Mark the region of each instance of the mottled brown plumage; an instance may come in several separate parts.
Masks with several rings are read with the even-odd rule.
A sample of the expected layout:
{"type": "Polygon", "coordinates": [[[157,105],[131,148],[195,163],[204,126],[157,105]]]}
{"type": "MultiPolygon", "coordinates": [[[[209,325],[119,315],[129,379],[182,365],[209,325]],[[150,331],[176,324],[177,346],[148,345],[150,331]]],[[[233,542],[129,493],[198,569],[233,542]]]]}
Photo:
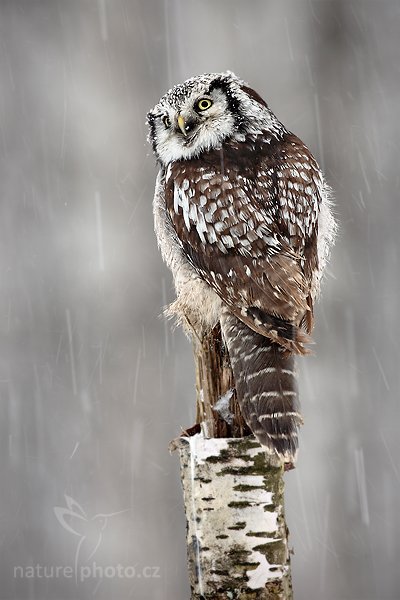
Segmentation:
{"type": "MultiPolygon", "coordinates": [[[[311,296],[312,274],[318,264],[316,238],[316,224],[320,199],[317,186],[320,182],[320,175],[313,158],[297,137],[285,133],[282,140],[274,140],[273,144],[259,141],[254,151],[252,140],[239,143],[227,142],[220,151],[210,150],[199,158],[173,164],[167,174],[165,191],[166,205],[173,226],[191,263],[204,279],[229,306],[234,313],[255,331],[272,339],[292,351],[302,353],[307,336],[298,329],[302,322],[312,322],[312,305],[311,296]],[[271,316],[292,323],[289,340],[277,320],[271,320],[271,316]],[[307,245],[307,257],[303,252],[307,245]]],[[[265,133],[262,139],[269,139],[265,133]]]]}

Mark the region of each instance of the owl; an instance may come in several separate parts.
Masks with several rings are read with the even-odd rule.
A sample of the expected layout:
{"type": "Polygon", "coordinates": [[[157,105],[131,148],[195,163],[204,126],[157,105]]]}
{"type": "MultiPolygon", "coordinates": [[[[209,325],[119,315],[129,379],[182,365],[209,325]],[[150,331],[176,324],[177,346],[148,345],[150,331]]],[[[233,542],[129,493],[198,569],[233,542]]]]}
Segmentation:
{"type": "Polygon", "coordinates": [[[148,114],[149,138],[159,167],[153,205],[156,236],[163,257],[173,274],[177,298],[170,309],[194,336],[202,336],[219,323],[232,368],[239,405],[244,418],[253,433],[266,450],[280,460],[291,463],[295,460],[298,444],[298,429],[302,422],[299,406],[294,356],[307,353],[313,322],[313,308],[335,233],[335,221],[332,215],[329,189],[315,159],[304,143],[281,123],[258,93],[229,71],[193,77],[169,90],[148,114]]]}

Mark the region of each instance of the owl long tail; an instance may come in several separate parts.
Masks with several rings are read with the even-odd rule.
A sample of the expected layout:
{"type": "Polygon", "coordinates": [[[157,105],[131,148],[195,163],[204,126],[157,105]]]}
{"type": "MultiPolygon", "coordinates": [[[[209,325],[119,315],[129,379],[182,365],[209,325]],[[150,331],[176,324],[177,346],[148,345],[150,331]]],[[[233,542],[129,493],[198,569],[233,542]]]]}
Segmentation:
{"type": "Polygon", "coordinates": [[[243,417],[254,434],[262,445],[266,447],[268,452],[287,462],[295,462],[298,443],[298,429],[302,422],[299,406],[294,359],[294,355],[288,355],[287,350],[269,339],[255,332],[228,311],[224,311],[221,320],[222,333],[228,350],[236,386],[237,396],[243,417]]]}

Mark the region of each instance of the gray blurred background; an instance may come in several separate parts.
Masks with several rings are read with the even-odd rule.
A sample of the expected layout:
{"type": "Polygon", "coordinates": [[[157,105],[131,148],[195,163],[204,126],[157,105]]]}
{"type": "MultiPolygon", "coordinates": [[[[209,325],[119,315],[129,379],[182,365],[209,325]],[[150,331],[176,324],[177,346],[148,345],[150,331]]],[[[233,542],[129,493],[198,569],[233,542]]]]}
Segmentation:
{"type": "Polygon", "coordinates": [[[336,210],[341,226],[317,316],[315,356],[301,362],[301,395],[305,418],[298,469],[287,474],[286,506],[293,554],[295,600],[395,600],[400,598],[399,433],[399,176],[400,6],[398,0],[275,0],[145,0],[2,0],[0,4],[0,319],[1,336],[0,381],[1,470],[0,487],[1,600],[84,600],[88,599],[183,600],[190,598],[186,570],[185,528],[177,456],[167,454],[168,442],[194,421],[194,383],[190,344],[159,317],[162,305],[173,299],[172,280],[158,253],[152,227],[152,199],[156,169],[146,138],[145,113],[171,85],[203,71],[234,70],[262,95],[285,124],[308,144],[323,166],[336,197],[336,210]],[[75,582],[71,569],[94,564],[108,570],[75,582]]]}

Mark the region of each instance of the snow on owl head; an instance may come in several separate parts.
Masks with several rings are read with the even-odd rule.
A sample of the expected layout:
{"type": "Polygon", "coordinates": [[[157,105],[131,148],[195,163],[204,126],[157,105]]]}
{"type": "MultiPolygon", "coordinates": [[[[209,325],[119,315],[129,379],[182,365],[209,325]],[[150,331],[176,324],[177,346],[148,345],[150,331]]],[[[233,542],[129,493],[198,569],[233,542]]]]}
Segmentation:
{"type": "Polygon", "coordinates": [[[174,161],[196,158],[204,151],[219,149],[223,141],[231,137],[239,142],[244,140],[245,135],[256,135],[269,130],[273,135],[282,131],[283,127],[261,98],[231,71],[223,73],[214,73],[193,77],[169,90],[147,116],[150,131],[149,140],[157,157],[162,164],[166,165],[174,161]]]}

